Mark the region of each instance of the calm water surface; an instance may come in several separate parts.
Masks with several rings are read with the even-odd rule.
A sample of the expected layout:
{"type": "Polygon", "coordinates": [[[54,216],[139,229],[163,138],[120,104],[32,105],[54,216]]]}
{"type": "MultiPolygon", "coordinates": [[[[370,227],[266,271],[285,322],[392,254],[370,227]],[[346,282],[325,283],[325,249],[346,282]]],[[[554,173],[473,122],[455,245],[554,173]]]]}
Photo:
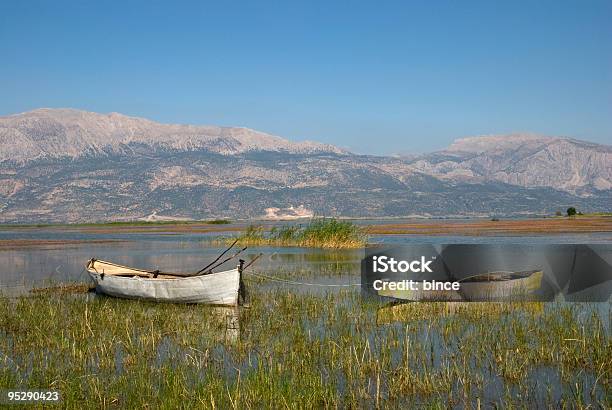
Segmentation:
{"type": "MultiPolygon", "coordinates": [[[[20,246],[0,248],[0,285],[5,291],[9,288],[26,289],[43,283],[80,280],[86,281],[87,277],[83,270],[85,263],[93,257],[131,266],[169,271],[197,271],[214,259],[225,248],[210,241],[221,236],[237,235],[235,232],[185,233],[158,232],[152,233],[95,233],[77,229],[61,230],[54,228],[0,229],[0,240],[29,240],[78,241],[66,244],[57,243],[40,246],[20,246]],[[90,243],[86,241],[116,241],[104,243],[90,243]]],[[[255,264],[256,270],[272,275],[279,272],[302,272],[308,279],[319,275],[323,280],[347,283],[347,277],[358,278],[363,250],[326,250],[306,248],[278,247],[253,247],[241,254],[242,259],[249,260],[261,252],[264,256],[255,264]]],[[[537,244],[570,243],[612,243],[612,233],[535,236],[476,236],[372,235],[368,241],[372,243],[394,244],[503,243],[537,244]]],[[[238,260],[232,260],[219,269],[234,267],[238,260]]]]}

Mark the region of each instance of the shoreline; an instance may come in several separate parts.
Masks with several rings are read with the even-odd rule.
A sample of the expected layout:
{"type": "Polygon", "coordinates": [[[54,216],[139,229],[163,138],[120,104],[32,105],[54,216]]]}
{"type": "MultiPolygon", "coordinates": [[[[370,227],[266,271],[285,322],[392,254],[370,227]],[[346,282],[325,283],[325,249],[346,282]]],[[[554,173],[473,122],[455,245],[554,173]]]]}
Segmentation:
{"type": "Polygon", "coordinates": [[[375,224],[368,227],[368,233],[376,235],[455,235],[466,236],[525,235],[536,234],[540,235],[586,233],[599,233],[612,232],[612,217],[604,216],[588,216],[576,218],[550,218],[528,219],[464,221],[445,221],[441,223],[423,222],[388,224],[375,224]]]}
{"type": "MultiPolygon", "coordinates": [[[[585,215],[570,218],[566,217],[543,217],[496,219],[474,218],[433,218],[429,219],[413,218],[334,218],[343,221],[353,221],[371,234],[383,235],[388,234],[456,234],[477,235],[485,232],[508,233],[567,233],[612,232],[612,215],[585,215]],[[360,224],[365,221],[372,224],[360,224]]],[[[301,225],[313,219],[285,221],[256,220],[237,220],[221,224],[204,221],[178,221],[150,222],[144,223],[140,221],[118,223],[114,222],[65,224],[0,224],[0,231],[27,230],[40,230],[44,229],[74,231],[93,233],[147,232],[182,233],[235,232],[243,230],[250,225],[259,225],[264,227],[301,225]]]]}
{"type": "MultiPolygon", "coordinates": [[[[491,236],[550,236],[568,234],[612,233],[612,216],[582,216],[575,218],[551,218],[499,220],[432,220],[392,222],[383,220],[370,224],[357,224],[366,236],[464,236],[468,237],[491,236]]],[[[55,248],[68,245],[101,244],[114,244],[131,241],[131,238],[111,238],[65,239],[43,238],[38,239],[28,238],[11,239],[11,233],[41,231],[47,230],[51,232],[74,232],[97,235],[114,234],[147,234],[153,236],[166,235],[211,234],[211,240],[224,233],[233,234],[245,232],[250,224],[241,222],[233,222],[225,225],[214,225],[203,223],[154,224],[146,225],[139,224],[99,225],[92,224],[82,225],[13,226],[9,228],[0,224],[0,231],[6,236],[0,239],[0,251],[44,247],[55,248]]],[[[266,232],[280,224],[261,225],[266,232]]],[[[270,242],[269,246],[282,246],[270,242]]]]}

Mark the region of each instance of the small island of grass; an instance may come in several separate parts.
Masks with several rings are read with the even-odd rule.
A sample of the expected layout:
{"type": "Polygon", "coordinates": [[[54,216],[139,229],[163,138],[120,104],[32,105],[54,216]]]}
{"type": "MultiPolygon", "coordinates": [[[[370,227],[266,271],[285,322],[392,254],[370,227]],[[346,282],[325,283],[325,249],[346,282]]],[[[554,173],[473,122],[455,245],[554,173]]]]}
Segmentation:
{"type": "Polygon", "coordinates": [[[299,225],[291,225],[279,227],[274,227],[269,231],[265,231],[264,226],[250,225],[243,234],[237,238],[240,245],[247,246],[256,246],[260,245],[273,246],[291,246],[308,247],[331,248],[341,249],[342,248],[359,248],[365,246],[367,240],[367,236],[361,227],[349,221],[339,221],[335,219],[315,219],[305,226],[299,225]]]}

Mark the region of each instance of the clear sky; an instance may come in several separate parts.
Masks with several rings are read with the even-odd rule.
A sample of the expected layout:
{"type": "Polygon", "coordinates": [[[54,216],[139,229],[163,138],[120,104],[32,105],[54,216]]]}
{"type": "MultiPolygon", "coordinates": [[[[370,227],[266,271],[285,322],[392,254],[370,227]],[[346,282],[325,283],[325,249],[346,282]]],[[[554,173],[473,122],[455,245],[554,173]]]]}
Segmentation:
{"type": "Polygon", "coordinates": [[[362,153],[399,153],[424,152],[445,147],[454,139],[463,136],[520,131],[566,136],[612,144],[612,1],[405,1],[301,1],[253,2],[229,1],[116,1],[8,0],[0,2],[0,116],[43,107],[69,107],[101,112],[115,111],[165,122],[246,126],[296,140],[309,139],[332,143],[362,153]]]}

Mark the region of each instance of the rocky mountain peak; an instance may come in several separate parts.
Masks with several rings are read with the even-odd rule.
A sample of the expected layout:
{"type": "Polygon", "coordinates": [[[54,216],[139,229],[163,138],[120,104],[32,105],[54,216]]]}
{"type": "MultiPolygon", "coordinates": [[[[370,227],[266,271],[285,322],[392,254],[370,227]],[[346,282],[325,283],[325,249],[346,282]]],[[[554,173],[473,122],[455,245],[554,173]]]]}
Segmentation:
{"type": "Polygon", "coordinates": [[[345,154],[343,150],[331,145],[307,141],[301,142],[292,142],[280,137],[242,127],[197,126],[193,125],[163,124],[146,119],[116,113],[102,114],[72,109],[57,109],[43,108],[20,114],[0,117],[0,161],[11,161],[20,163],[41,158],[76,158],[86,155],[102,155],[124,151],[132,146],[153,151],[166,150],[170,151],[199,150],[231,155],[252,151],[269,151],[295,153],[305,153],[326,152],[338,154],[345,154]]]}

